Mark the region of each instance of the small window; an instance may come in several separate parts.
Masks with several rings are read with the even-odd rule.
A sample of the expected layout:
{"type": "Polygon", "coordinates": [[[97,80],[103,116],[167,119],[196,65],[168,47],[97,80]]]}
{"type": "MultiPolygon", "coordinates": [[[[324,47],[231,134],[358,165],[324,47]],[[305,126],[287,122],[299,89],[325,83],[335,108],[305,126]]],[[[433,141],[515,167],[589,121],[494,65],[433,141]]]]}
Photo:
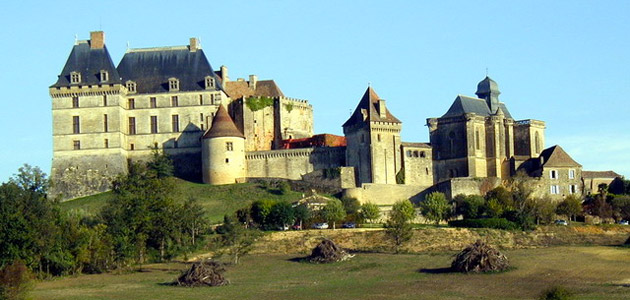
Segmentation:
{"type": "Polygon", "coordinates": [[[80,142],[79,140],[74,140],[73,143],[73,149],[75,150],[79,150],[81,149],[80,142]]]}
{"type": "Polygon", "coordinates": [[[226,142],[226,150],[229,151],[233,151],[233,143],[231,142],[226,142]]]}
{"type": "Polygon", "coordinates": [[[100,81],[103,83],[107,81],[108,81],[108,72],[105,70],[101,70],[100,73],[100,81]]]}
{"type": "Polygon", "coordinates": [[[172,115],[172,132],[179,132],[179,119],[178,115],[172,115]]]}
{"type": "Polygon", "coordinates": [[[204,121],[204,117],[203,113],[200,113],[200,122],[203,122],[204,121]]]}
{"type": "Polygon", "coordinates": [[[175,78],[169,78],[168,83],[169,81],[169,91],[178,91],[179,89],[179,80],[175,78]]]}
{"type": "Polygon", "coordinates": [[[412,151],[410,150],[408,150],[406,151],[407,157],[411,157],[412,155],[412,151]]]}
{"type": "Polygon", "coordinates": [[[81,82],[81,74],[78,72],[71,72],[70,77],[71,84],[77,84],[81,82]]]}
{"type": "Polygon", "coordinates": [[[413,151],[413,157],[417,157],[415,158],[419,157],[419,152],[417,151],[413,151]]]}
{"type": "Polygon", "coordinates": [[[205,87],[206,89],[210,89],[215,87],[215,81],[213,77],[211,76],[206,76],[205,79],[205,87]]]}
{"type": "Polygon", "coordinates": [[[575,179],[575,171],[576,170],[573,169],[569,170],[569,179],[575,179]]]}
{"type": "Polygon", "coordinates": [[[574,194],[577,193],[577,186],[575,185],[569,185],[569,192],[570,194],[574,194]]]}
{"type": "Polygon", "coordinates": [[[475,135],[475,146],[476,150],[480,150],[480,135],[479,130],[476,130],[475,135]]]}
{"type": "Polygon", "coordinates": [[[229,158],[226,158],[225,161],[227,163],[229,163],[229,158]]]}
{"type": "Polygon", "coordinates": [[[135,117],[129,117],[129,127],[128,129],[129,135],[135,135],[136,133],[136,126],[135,117]]]}
{"type": "Polygon", "coordinates": [[[73,133],[75,134],[79,134],[80,132],[80,117],[78,116],[73,116],[73,133]]]}
{"type": "Polygon", "coordinates": [[[157,116],[150,116],[151,129],[151,133],[158,133],[158,121],[157,116]]]}
{"type": "Polygon", "coordinates": [[[203,95],[200,94],[199,97],[199,105],[203,105],[203,95]]]}
{"type": "Polygon", "coordinates": [[[104,148],[109,148],[109,140],[108,139],[104,139],[104,148]]]}
{"type": "Polygon", "coordinates": [[[79,98],[78,96],[74,96],[73,98],[72,96],[72,107],[75,108],[79,108],[79,98]]]}
{"type": "Polygon", "coordinates": [[[157,101],[156,97],[150,97],[150,107],[152,108],[156,108],[157,106],[157,101]]]}
{"type": "Polygon", "coordinates": [[[108,132],[108,115],[106,114],[103,115],[103,120],[104,132],[108,132]]]}
{"type": "Polygon", "coordinates": [[[420,157],[423,158],[427,157],[426,156],[425,152],[423,151],[420,152],[420,157]]]}
{"type": "Polygon", "coordinates": [[[381,142],[381,135],[379,134],[377,134],[377,141],[380,142],[381,142]]]}
{"type": "Polygon", "coordinates": [[[135,109],[135,99],[131,98],[132,99],[128,99],[128,109],[135,109]]]}
{"type": "Polygon", "coordinates": [[[156,149],[158,149],[158,143],[156,142],[154,142],[153,148],[156,149]]]}
{"type": "Polygon", "coordinates": [[[126,83],[126,87],[129,93],[135,93],[137,87],[135,82],[133,81],[127,81],[126,83]]]}
{"type": "Polygon", "coordinates": [[[558,178],[558,174],[556,170],[550,170],[550,179],[556,179],[558,178]]]}
{"type": "Polygon", "coordinates": [[[178,105],[178,96],[172,96],[171,99],[171,104],[173,107],[177,107],[178,105]]]}
{"type": "Polygon", "coordinates": [[[429,175],[429,169],[427,166],[425,169],[426,175],[429,175]]]}
{"type": "Polygon", "coordinates": [[[550,188],[550,193],[554,195],[559,194],[560,194],[560,190],[558,185],[551,185],[550,188]]]}
{"type": "Polygon", "coordinates": [[[103,95],[103,106],[107,106],[108,104],[108,102],[107,95],[103,95]]]}
{"type": "Polygon", "coordinates": [[[130,145],[130,149],[131,151],[135,150],[135,146],[132,142],[130,145]]]}
{"type": "Polygon", "coordinates": [[[215,95],[213,94],[210,95],[211,103],[211,104],[215,104],[215,95]]]}

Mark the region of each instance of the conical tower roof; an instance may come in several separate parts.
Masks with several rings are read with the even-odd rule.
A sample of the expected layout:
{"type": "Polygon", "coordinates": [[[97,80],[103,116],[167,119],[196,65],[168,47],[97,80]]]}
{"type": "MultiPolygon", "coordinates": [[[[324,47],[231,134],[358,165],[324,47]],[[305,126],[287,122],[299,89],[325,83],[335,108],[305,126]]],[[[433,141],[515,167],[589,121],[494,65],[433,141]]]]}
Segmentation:
{"type": "Polygon", "coordinates": [[[203,137],[204,139],[208,138],[223,137],[235,137],[246,138],[237,128],[231,117],[229,115],[223,105],[219,105],[217,112],[213,120],[211,128],[207,132],[203,137]]]}

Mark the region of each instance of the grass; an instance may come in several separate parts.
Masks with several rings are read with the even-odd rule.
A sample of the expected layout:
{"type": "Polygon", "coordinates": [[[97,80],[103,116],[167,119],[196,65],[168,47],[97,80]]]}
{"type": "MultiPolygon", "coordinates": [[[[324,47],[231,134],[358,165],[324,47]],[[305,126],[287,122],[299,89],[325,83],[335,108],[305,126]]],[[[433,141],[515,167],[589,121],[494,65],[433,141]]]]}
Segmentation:
{"type": "MultiPolygon", "coordinates": [[[[265,199],[269,199],[283,201],[293,201],[301,198],[302,193],[290,191],[286,194],[281,193],[275,189],[268,189],[256,184],[250,183],[246,183],[214,186],[200,183],[196,183],[174,178],[175,187],[174,194],[176,198],[185,200],[191,197],[196,197],[208,213],[208,218],[213,222],[222,222],[224,214],[230,214],[256,200],[265,199]]],[[[61,203],[62,208],[69,210],[80,210],[88,214],[97,214],[107,201],[114,196],[112,192],[106,192],[98,194],[68,201],[61,203]]]]}
{"type": "Polygon", "coordinates": [[[244,257],[240,265],[229,267],[225,276],[233,283],[229,286],[213,288],[185,288],[168,286],[160,284],[174,280],[185,265],[181,264],[160,264],[145,266],[144,271],[118,275],[106,274],[69,277],[37,283],[30,296],[36,299],[250,299],[490,299],[534,299],[551,286],[562,286],[576,293],[576,299],[626,299],[630,292],[630,252],[627,248],[595,246],[589,247],[569,246],[505,251],[514,269],[506,272],[480,275],[453,273],[446,271],[452,259],[453,252],[415,255],[401,255],[366,253],[359,253],[350,261],[325,265],[317,265],[295,262],[291,259],[304,255],[253,255],[244,257]]]}

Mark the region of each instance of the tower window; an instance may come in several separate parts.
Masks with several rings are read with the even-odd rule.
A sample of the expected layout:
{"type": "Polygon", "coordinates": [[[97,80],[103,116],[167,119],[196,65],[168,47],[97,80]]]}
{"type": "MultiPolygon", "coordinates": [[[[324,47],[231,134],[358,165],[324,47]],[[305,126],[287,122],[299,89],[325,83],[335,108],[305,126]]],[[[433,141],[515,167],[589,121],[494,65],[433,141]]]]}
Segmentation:
{"type": "Polygon", "coordinates": [[[203,105],[203,96],[201,93],[199,96],[199,105],[203,105]]]}
{"type": "Polygon", "coordinates": [[[417,157],[415,158],[419,157],[419,152],[417,151],[413,151],[413,157],[417,157]]]}
{"type": "Polygon", "coordinates": [[[480,150],[480,135],[479,130],[476,130],[475,135],[475,146],[476,150],[480,150]]]}
{"type": "Polygon", "coordinates": [[[78,96],[74,96],[73,98],[72,96],[72,107],[75,108],[79,108],[79,98],[78,96]]]}
{"type": "Polygon", "coordinates": [[[73,143],[73,149],[76,150],[80,150],[81,146],[80,145],[80,141],[78,140],[74,140],[73,143]]]}
{"type": "Polygon", "coordinates": [[[131,151],[135,150],[135,144],[131,143],[130,146],[130,150],[133,150],[131,151]]]}
{"type": "Polygon", "coordinates": [[[169,91],[178,91],[179,89],[179,80],[175,78],[169,78],[168,83],[169,81],[169,91]]]}
{"type": "Polygon", "coordinates": [[[104,148],[109,148],[109,140],[108,139],[104,139],[104,148]]]}
{"type": "Polygon", "coordinates": [[[206,89],[210,89],[215,87],[215,81],[213,77],[211,76],[206,76],[205,79],[205,87],[206,89]]]}
{"type": "Polygon", "coordinates": [[[103,95],[103,106],[107,106],[108,102],[107,104],[107,95],[103,95]]]}
{"type": "Polygon", "coordinates": [[[380,142],[381,142],[381,135],[379,134],[377,134],[377,141],[380,142]]]}
{"type": "Polygon", "coordinates": [[[100,80],[101,82],[105,82],[108,81],[108,72],[105,70],[101,70],[100,73],[100,80]]]}
{"type": "Polygon", "coordinates": [[[172,115],[172,132],[179,132],[179,116],[177,115],[172,115]]]}
{"type": "Polygon", "coordinates": [[[177,107],[178,105],[178,96],[172,96],[171,99],[171,104],[173,107],[177,107]]]}
{"type": "Polygon", "coordinates": [[[135,135],[136,133],[136,126],[135,117],[129,117],[129,127],[128,129],[129,135],[135,135]]]}
{"type": "Polygon", "coordinates": [[[233,151],[233,143],[231,142],[226,142],[226,150],[229,151],[233,151]]]}
{"type": "Polygon", "coordinates": [[[204,117],[203,113],[200,113],[200,122],[203,122],[204,121],[204,117]]]}
{"type": "Polygon", "coordinates": [[[129,93],[135,93],[136,91],[136,87],[137,87],[135,82],[133,81],[127,81],[126,84],[127,89],[129,93]]]}
{"type": "Polygon", "coordinates": [[[104,128],[104,132],[108,132],[108,115],[106,114],[104,114],[103,123],[104,128]]]}
{"type": "Polygon", "coordinates": [[[73,133],[75,134],[79,134],[80,132],[80,117],[78,116],[73,116],[73,133]]]}
{"type": "Polygon", "coordinates": [[[135,109],[135,99],[131,98],[132,99],[128,99],[128,109],[135,109]]]}
{"type": "Polygon", "coordinates": [[[70,75],[70,80],[71,84],[77,84],[81,82],[81,74],[78,72],[71,72],[70,75]]]}
{"type": "Polygon", "coordinates": [[[423,158],[427,157],[426,156],[425,152],[423,151],[420,152],[420,157],[423,158]]]}
{"type": "Polygon", "coordinates": [[[156,108],[157,106],[157,102],[156,97],[150,97],[150,107],[152,108],[156,108]]]}
{"type": "Polygon", "coordinates": [[[152,116],[150,117],[151,129],[151,133],[158,133],[158,121],[157,116],[152,116]]]}
{"type": "Polygon", "coordinates": [[[226,158],[225,161],[227,163],[229,163],[229,158],[226,158]]]}

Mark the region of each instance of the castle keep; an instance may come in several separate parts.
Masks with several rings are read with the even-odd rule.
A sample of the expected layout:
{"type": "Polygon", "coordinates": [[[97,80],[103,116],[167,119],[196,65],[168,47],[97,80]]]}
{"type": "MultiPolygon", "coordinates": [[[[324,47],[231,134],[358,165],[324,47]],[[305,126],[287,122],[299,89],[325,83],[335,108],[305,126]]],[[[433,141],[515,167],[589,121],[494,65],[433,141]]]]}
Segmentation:
{"type": "Polygon", "coordinates": [[[416,199],[429,191],[446,189],[447,194],[483,192],[478,179],[489,179],[496,184],[522,170],[538,180],[550,196],[559,197],[581,192],[581,166],[558,146],[544,149],[545,122],[536,120],[515,120],[499,97],[500,93],[497,83],[487,77],[477,85],[476,97],[458,95],[443,117],[426,119],[430,135],[430,143],[402,142],[400,135],[403,123],[389,111],[384,100],[369,86],[350,117],[343,125],[344,137],[313,134],[313,107],[305,100],[286,97],[273,80],[259,80],[257,76],[231,81],[226,66],[213,69],[197,39],[191,38],[188,46],[128,49],[117,67],[112,61],[106,46],[104,32],[91,32],[90,40],[76,42],[58,79],[49,89],[52,100],[53,130],[52,195],[68,199],[108,190],[114,176],[127,172],[128,160],[147,160],[155,147],[172,156],[178,177],[214,184],[229,184],[255,178],[275,178],[326,182],[332,180],[323,175],[336,173],[336,186],[343,188],[346,195],[385,204],[404,198],[416,199]]]}

